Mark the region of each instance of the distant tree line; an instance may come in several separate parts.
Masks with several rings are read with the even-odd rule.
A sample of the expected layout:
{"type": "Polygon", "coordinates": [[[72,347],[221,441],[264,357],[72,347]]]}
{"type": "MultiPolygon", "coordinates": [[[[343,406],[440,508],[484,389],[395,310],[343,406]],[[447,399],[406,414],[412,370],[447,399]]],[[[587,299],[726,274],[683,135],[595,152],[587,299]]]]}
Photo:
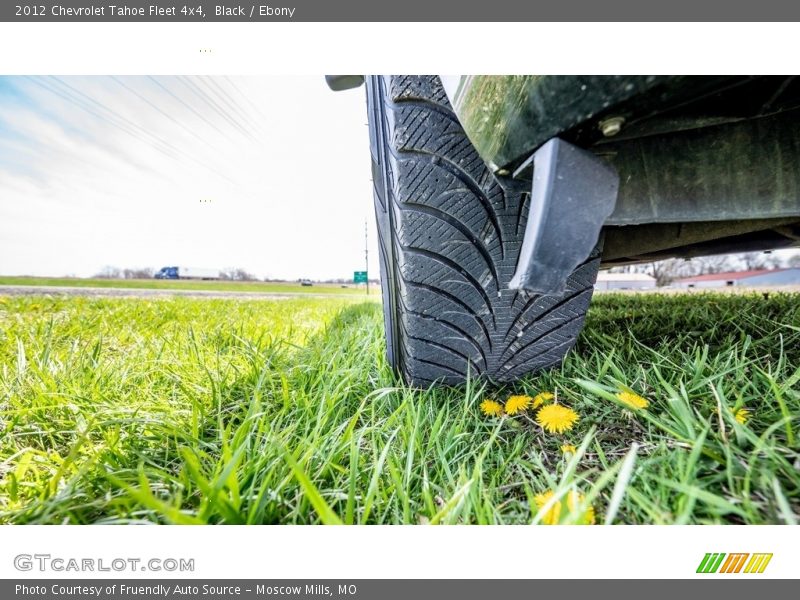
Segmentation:
{"type": "MultiPolygon", "coordinates": [[[[155,271],[152,267],[132,268],[120,268],[113,266],[105,266],[97,273],[92,277],[100,279],[148,279],[153,278],[155,271]]],[[[220,279],[234,281],[259,281],[258,277],[244,269],[240,268],[227,268],[220,271],[220,279]]]]}
{"type": "Polygon", "coordinates": [[[237,281],[259,281],[259,278],[242,268],[229,268],[227,269],[223,269],[220,273],[220,278],[224,280],[237,281]]]}
{"type": "Polygon", "coordinates": [[[112,266],[105,266],[102,270],[93,276],[94,278],[107,279],[145,279],[152,278],[154,274],[154,270],[150,267],[136,268],[126,268],[122,269],[112,266]]]}
{"type": "Polygon", "coordinates": [[[611,268],[610,272],[645,273],[654,277],[658,286],[668,285],[674,280],[694,276],[742,270],[749,270],[772,269],[790,267],[800,267],[800,254],[793,255],[784,260],[770,252],[748,252],[744,253],[700,257],[689,259],[675,258],[648,263],[611,268]]]}

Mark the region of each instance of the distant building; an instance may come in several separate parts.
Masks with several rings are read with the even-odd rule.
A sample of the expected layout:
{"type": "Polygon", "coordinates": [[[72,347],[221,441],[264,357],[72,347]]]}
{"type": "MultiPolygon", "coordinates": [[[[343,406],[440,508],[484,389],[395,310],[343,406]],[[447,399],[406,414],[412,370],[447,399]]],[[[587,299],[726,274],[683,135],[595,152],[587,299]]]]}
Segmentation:
{"type": "Polygon", "coordinates": [[[715,288],[741,286],[746,287],[800,285],[800,268],[785,268],[783,269],[765,269],[709,274],[679,279],[672,282],[672,287],[683,288],[715,288]]]}
{"type": "Polygon", "coordinates": [[[605,271],[601,271],[598,275],[595,285],[595,290],[615,290],[638,289],[652,289],[656,287],[656,281],[654,277],[643,273],[620,273],[605,271]]]}

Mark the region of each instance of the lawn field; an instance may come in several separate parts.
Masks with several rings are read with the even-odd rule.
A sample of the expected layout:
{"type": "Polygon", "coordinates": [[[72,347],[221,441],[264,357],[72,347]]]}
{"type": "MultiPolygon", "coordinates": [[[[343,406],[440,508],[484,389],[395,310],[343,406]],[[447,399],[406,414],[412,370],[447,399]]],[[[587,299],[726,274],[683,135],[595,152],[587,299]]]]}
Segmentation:
{"type": "MultiPolygon", "coordinates": [[[[311,286],[303,286],[298,283],[289,282],[231,281],[175,280],[140,279],[99,279],[30,277],[20,276],[0,276],[0,285],[25,287],[36,286],[79,288],[108,288],[154,290],[181,290],[231,292],[259,292],[267,294],[336,294],[365,296],[364,287],[350,284],[345,289],[339,284],[315,284],[311,286]]],[[[373,293],[378,286],[374,286],[373,293]]]]}
{"type": "Polygon", "coordinates": [[[474,381],[462,389],[411,390],[399,384],[384,361],[381,304],[356,298],[291,298],[276,300],[168,298],[147,299],[32,296],[0,296],[0,523],[517,523],[685,523],[780,524],[800,521],[800,294],[603,294],[595,297],[580,341],[562,366],[501,389],[474,381]],[[570,407],[579,420],[559,434],[538,425],[544,407],[570,407]],[[489,398],[503,405],[512,394],[535,397],[544,391],[543,408],[533,409],[528,398],[508,403],[503,414],[488,416],[480,407],[489,398]]]}

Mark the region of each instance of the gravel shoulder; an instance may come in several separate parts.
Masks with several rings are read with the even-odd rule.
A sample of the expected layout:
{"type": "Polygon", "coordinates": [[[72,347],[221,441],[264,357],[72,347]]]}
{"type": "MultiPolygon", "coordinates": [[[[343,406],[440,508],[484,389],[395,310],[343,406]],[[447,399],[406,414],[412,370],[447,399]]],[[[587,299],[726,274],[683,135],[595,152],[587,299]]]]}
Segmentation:
{"type": "Polygon", "coordinates": [[[98,287],[40,286],[0,285],[0,295],[62,295],[75,296],[149,298],[180,296],[198,298],[251,299],[273,299],[307,297],[327,297],[332,298],[353,297],[358,298],[358,296],[345,296],[336,293],[310,292],[297,293],[293,292],[255,292],[245,291],[239,292],[204,290],[163,289],[123,288],[98,287]]]}

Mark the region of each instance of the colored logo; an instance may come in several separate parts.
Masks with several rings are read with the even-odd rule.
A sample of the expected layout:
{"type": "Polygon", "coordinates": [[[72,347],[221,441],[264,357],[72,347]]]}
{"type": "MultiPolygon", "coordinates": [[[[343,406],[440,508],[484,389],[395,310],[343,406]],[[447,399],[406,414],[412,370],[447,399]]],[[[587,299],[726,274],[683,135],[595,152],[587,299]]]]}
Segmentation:
{"type": "Polygon", "coordinates": [[[724,553],[706,553],[696,570],[697,573],[725,573],[730,574],[737,573],[763,573],[774,555],[771,553],[732,553],[728,554],[724,553]]]}

